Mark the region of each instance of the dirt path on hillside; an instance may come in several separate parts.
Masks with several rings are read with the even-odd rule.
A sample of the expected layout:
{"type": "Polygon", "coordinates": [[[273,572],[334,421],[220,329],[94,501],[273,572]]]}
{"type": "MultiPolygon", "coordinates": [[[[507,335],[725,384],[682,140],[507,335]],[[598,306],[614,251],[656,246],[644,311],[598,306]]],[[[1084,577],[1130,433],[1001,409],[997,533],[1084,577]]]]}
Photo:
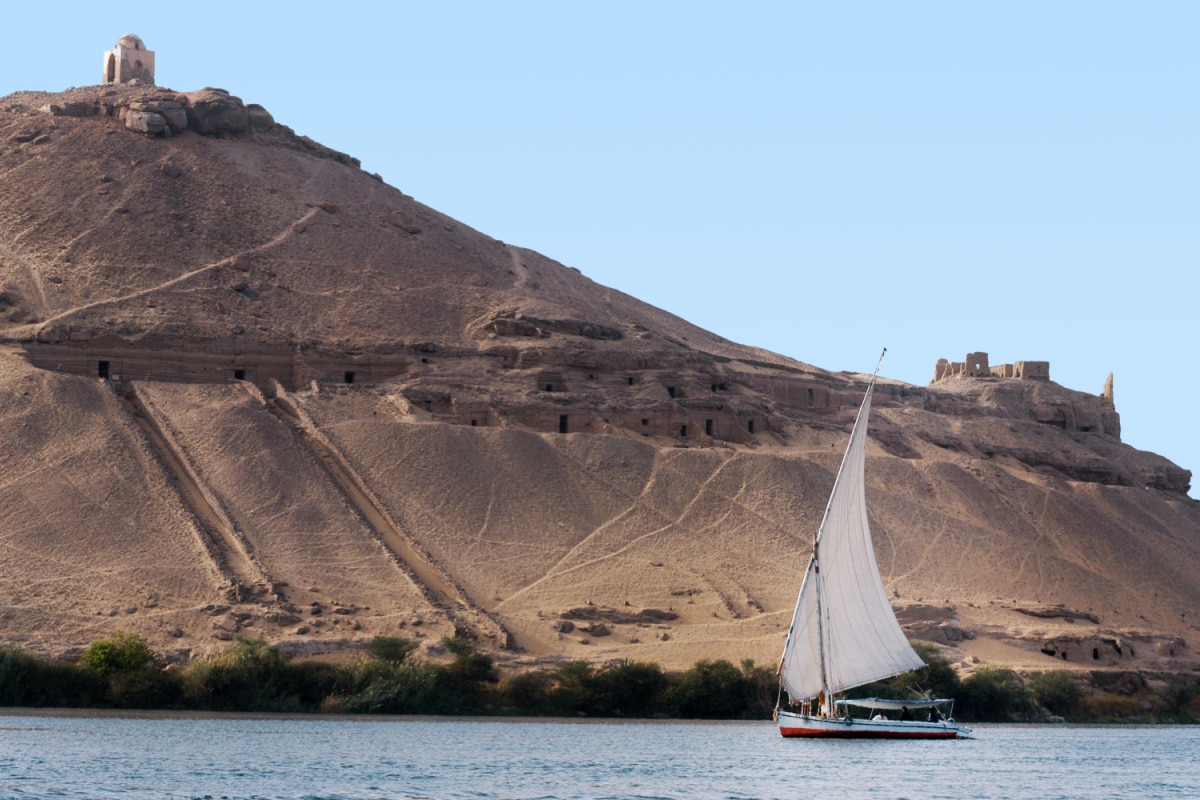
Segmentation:
{"type": "Polygon", "coordinates": [[[138,394],[135,387],[122,401],[146,436],[148,443],[173,479],[187,508],[191,510],[211,539],[216,551],[211,553],[220,571],[232,580],[237,600],[244,588],[269,586],[270,582],[253,560],[225,515],[210,501],[182,452],[138,394]]]}

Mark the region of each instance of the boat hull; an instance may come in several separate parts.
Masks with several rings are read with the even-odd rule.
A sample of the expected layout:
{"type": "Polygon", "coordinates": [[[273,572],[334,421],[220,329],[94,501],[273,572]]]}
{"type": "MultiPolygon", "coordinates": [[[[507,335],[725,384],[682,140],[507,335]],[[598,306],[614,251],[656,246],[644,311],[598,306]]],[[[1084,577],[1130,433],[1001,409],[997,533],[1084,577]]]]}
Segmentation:
{"type": "Polygon", "coordinates": [[[943,739],[966,738],[970,736],[969,729],[949,721],[930,722],[918,721],[881,720],[815,717],[780,710],[777,715],[780,734],[785,737],[869,738],[888,739],[943,739]]]}

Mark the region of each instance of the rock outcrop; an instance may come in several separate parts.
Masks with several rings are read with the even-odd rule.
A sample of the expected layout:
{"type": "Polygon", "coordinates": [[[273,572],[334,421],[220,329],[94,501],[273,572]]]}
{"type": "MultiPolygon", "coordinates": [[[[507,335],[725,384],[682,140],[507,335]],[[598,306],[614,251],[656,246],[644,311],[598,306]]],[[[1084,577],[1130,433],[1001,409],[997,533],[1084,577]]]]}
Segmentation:
{"type": "MultiPolygon", "coordinates": [[[[223,90],[208,88],[182,95],[186,100],[186,116],[188,125],[199,134],[209,136],[227,136],[242,133],[250,126],[250,114],[242,100],[223,90]]],[[[259,123],[255,130],[263,130],[262,124],[271,117],[262,109],[262,113],[256,112],[256,117],[259,123]]]]}

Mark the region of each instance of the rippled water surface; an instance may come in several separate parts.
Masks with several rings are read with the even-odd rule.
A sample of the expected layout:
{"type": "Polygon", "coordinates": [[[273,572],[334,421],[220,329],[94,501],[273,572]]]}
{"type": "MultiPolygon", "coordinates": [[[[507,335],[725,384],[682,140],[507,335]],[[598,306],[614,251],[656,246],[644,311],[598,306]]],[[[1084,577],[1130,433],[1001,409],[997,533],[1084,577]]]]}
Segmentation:
{"type": "Polygon", "coordinates": [[[630,798],[1200,798],[1200,727],[979,726],[972,741],[892,742],[783,740],[771,723],[600,722],[159,716],[150,718],[55,715],[0,715],[0,798],[630,798]]]}

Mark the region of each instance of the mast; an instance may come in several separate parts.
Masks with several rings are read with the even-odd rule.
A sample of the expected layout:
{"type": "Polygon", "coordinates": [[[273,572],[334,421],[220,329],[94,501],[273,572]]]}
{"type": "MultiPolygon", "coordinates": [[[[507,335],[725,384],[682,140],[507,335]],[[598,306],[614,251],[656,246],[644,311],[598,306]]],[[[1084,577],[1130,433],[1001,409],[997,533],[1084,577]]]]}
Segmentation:
{"type": "Polygon", "coordinates": [[[829,695],[827,657],[826,653],[824,613],[821,592],[820,567],[818,552],[821,528],[814,542],[812,560],[814,572],[814,590],[816,601],[816,615],[818,631],[819,664],[821,677],[821,697],[817,713],[821,711],[820,704],[825,704],[828,708],[832,708],[831,699],[829,695]]]}

